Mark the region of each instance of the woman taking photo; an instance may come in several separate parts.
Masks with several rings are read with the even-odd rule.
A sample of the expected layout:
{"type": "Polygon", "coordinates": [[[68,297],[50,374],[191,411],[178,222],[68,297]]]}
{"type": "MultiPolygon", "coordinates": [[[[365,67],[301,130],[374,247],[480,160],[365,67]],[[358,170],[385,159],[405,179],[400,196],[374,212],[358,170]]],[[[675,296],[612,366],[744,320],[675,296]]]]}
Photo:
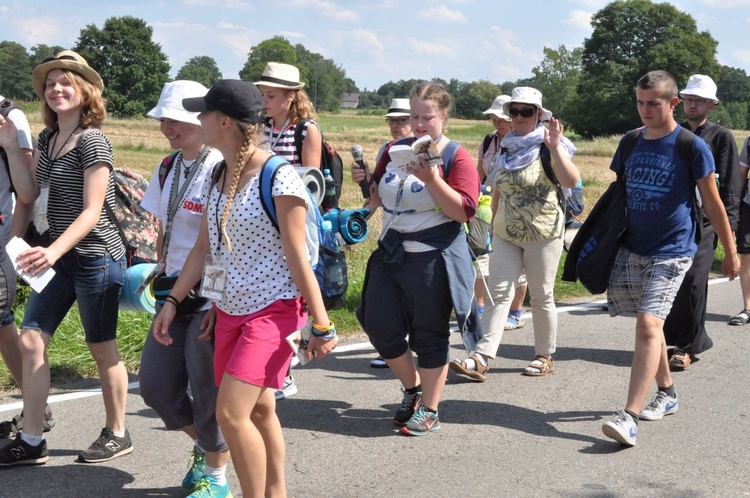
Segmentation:
{"type": "Polygon", "coordinates": [[[202,142],[219,150],[224,158],[210,182],[206,182],[203,195],[205,206],[199,236],[153,326],[154,336],[164,345],[172,344],[169,329],[179,305],[203,275],[205,282],[212,280],[216,312],[214,368],[215,381],[219,387],[216,415],[225,438],[245,497],[285,496],[284,460],[285,454],[283,434],[275,409],[274,390],[281,387],[293,353],[285,338],[307,323],[308,309],[313,318],[312,337],[307,349],[307,356],[322,358],[336,346],[336,331],[326,312],[318,285],[309,261],[305,235],[308,194],[298,173],[289,165],[282,165],[275,176],[272,191],[278,217],[278,231],[260,205],[259,172],[272,154],[261,149],[263,98],[253,83],[237,80],[222,80],[215,84],[204,97],[184,99],[183,107],[190,112],[198,112],[202,128],[202,142]]]}
{"type": "Polygon", "coordinates": [[[544,376],[554,370],[552,355],[556,349],[557,316],[554,301],[553,290],[559,259],[562,252],[565,214],[563,194],[545,172],[544,163],[548,163],[551,172],[563,188],[573,188],[579,179],[579,172],[571,160],[575,147],[563,135],[563,127],[542,104],[542,95],[538,90],[527,87],[518,87],[513,89],[510,101],[504,103],[504,110],[511,118],[513,129],[500,143],[505,150],[497,159],[493,208],[493,251],[490,255],[488,287],[495,304],[486,304],[482,321],[484,336],[468,359],[452,361],[450,368],[475,380],[484,381],[489,370],[488,361],[496,356],[518,278],[525,270],[530,294],[536,355],[522,374],[532,376],[544,376]],[[549,119],[549,131],[541,123],[549,119]]]}
{"type": "Polygon", "coordinates": [[[11,173],[19,198],[29,204],[39,197],[39,211],[47,217],[52,241],[49,247],[32,247],[18,256],[19,269],[33,276],[52,267],[56,274],[40,293],[32,292],[27,303],[19,340],[23,366],[24,427],[14,442],[0,451],[0,465],[39,464],[49,459],[43,436],[44,410],[50,386],[50,369],[46,351],[53,334],[73,304],[77,302],[88,347],[96,363],[100,377],[106,417],[105,426],[97,440],[78,456],[81,462],[102,462],[134,451],[124,423],[128,376],[117,349],[116,335],[119,298],[125,271],[125,247],[114,223],[105,208],[105,203],[113,210],[115,202],[112,147],[106,136],[98,128],[106,116],[102,95],[103,83],[99,75],[76,52],[64,51],[34,68],[32,85],[43,102],[42,114],[46,128],[39,136],[38,149],[30,171],[17,163],[12,165],[11,173]]]}
{"type": "Polygon", "coordinates": [[[472,308],[474,275],[471,263],[471,255],[463,225],[475,213],[480,185],[476,167],[467,151],[451,141],[443,134],[451,99],[441,84],[425,83],[413,87],[410,96],[410,118],[412,131],[417,139],[429,135],[441,153],[447,146],[456,153],[448,158],[453,165],[430,166],[421,158],[407,167],[408,176],[401,179],[387,149],[372,175],[371,208],[383,207],[384,230],[378,247],[369,258],[358,318],[374,347],[400,380],[404,394],[401,408],[395,414],[394,421],[405,435],[422,436],[440,428],[438,408],[446,377],[449,358],[450,318],[454,307],[461,328],[479,326],[473,319],[466,326],[467,316],[472,308]],[[418,366],[413,362],[416,353],[418,366]]]}

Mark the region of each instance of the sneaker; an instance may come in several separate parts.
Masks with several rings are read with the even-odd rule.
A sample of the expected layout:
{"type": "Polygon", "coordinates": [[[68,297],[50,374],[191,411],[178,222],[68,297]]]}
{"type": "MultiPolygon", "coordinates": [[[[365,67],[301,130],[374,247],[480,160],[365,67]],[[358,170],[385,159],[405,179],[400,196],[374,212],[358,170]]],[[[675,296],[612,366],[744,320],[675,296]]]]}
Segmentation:
{"type": "Polygon", "coordinates": [[[516,316],[516,315],[509,314],[506,320],[506,323],[504,327],[505,330],[513,330],[521,328],[525,326],[525,322],[520,315],[516,316]]]}
{"type": "Polygon", "coordinates": [[[438,430],[441,426],[439,421],[437,412],[433,413],[425,409],[421,403],[411,418],[400,431],[402,434],[414,436],[424,436],[430,432],[438,430]]]}
{"type": "Polygon", "coordinates": [[[422,392],[420,391],[414,394],[407,394],[402,387],[403,397],[401,407],[396,412],[394,416],[394,424],[398,426],[403,426],[411,419],[415,412],[419,403],[421,402],[422,392]]]}
{"type": "Polygon", "coordinates": [[[115,436],[109,428],[104,428],[95,442],[86,450],[80,453],[78,459],[79,462],[92,463],[104,462],[131,453],[133,450],[132,442],[128,432],[126,429],[124,437],[120,438],[115,436]]]}
{"type": "Polygon", "coordinates": [[[388,365],[384,359],[380,356],[379,356],[370,361],[370,366],[371,368],[382,369],[388,368],[388,365]]]}
{"type": "Polygon", "coordinates": [[[206,453],[198,452],[197,447],[194,446],[189,464],[188,470],[181,484],[182,488],[190,492],[196,490],[199,483],[204,475],[206,464],[206,453]]]}
{"type": "Polygon", "coordinates": [[[474,360],[476,367],[473,369],[468,369],[466,360],[460,360],[456,359],[449,363],[450,369],[459,374],[464,375],[476,381],[483,382],[487,380],[486,374],[490,369],[488,365],[483,365],[476,355],[469,357],[474,360]]]}
{"type": "Polygon", "coordinates": [[[275,400],[282,400],[290,397],[296,394],[298,391],[296,384],[293,377],[289,376],[289,377],[284,379],[283,385],[281,389],[275,391],[275,400]]]}
{"type": "Polygon", "coordinates": [[[203,476],[199,482],[196,488],[188,497],[208,498],[212,497],[223,498],[232,498],[233,496],[229,489],[229,486],[228,482],[222,486],[218,484],[214,478],[209,476],[203,476]]]}
{"type": "Polygon", "coordinates": [[[669,396],[669,395],[662,391],[657,391],[652,397],[650,401],[639,415],[640,419],[651,421],[661,420],[666,415],[675,413],[678,409],[678,401],[676,397],[669,396]]]}
{"type": "Polygon", "coordinates": [[[35,465],[44,464],[49,459],[46,441],[44,440],[37,446],[33,446],[22,440],[21,433],[17,433],[14,441],[0,449],[0,466],[29,465],[35,465]]]}
{"type": "MultiPolygon", "coordinates": [[[[14,417],[9,421],[0,422],[0,438],[11,438],[16,434],[21,432],[23,427],[23,411],[14,417]]],[[[48,403],[45,408],[45,418],[43,428],[43,432],[48,432],[55,426],[56,422],[53,417],[50,405],[48,403]]]]}
{"type": "Polygon", "coordinates": [[[614,420],[606,422],[602,425],[602,430],[605,435],[619,442],[624,445],[631,446],[635,446],[636,442],[637,429],[637,425],[631,416],[623,410],[618,410],[614,415],[614,420]]]}

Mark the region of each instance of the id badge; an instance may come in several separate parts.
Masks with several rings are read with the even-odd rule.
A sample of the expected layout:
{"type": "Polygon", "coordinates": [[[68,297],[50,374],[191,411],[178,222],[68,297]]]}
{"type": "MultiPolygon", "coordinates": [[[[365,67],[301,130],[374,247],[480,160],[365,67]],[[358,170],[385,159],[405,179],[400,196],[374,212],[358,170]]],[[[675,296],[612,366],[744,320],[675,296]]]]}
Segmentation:
{"type": "Polygon", "coordinates": [[[164,261],[161,261],[156,264],[154,268],[151,272],[136,290],[134,294],[139,295],[152,283],[154,279],[164,271],[166,264],[164,261]]]}
{"type": "Polygon", "coordinates": [[[203,277],[200,290],[200,296],[215,301],[222,301],[226,284],[227,270],[221,266],[214,264],[210,255],[207,255],[204,267],[203,277]]]}
{"type": "Polygon", "coordinates": [[[50,189],[49,184],[43,184],[40,188],[39,205],[38,210],[38,214],[43,216],[47,216],[47,211],[49,196],[49,191],[50,189]]]}

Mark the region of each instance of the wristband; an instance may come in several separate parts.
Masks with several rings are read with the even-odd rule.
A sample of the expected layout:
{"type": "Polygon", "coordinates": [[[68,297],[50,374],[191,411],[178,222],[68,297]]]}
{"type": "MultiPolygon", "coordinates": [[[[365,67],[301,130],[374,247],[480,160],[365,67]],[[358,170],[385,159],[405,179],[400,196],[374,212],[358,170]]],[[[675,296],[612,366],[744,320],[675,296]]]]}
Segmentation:
{"type": "Polygon", "coordinates": [[[320,338],[324,340],[331,340],[337,336],[337,334],[333,320],[328,327],[319,328],[314,322],[311,332],[313,336],[320,338]]]}
{"type": "Polygon", "coordinates": [[[327,332],[333,329],[335,329],[335,323],[331,320],[329,319],[330,324],[327,326],[323,326],[316,324],[313,321],[313,330],[317,330],[319,332],[327,332]]]}
{"type": "Polygon", "coordinates": [[[179,302],[173,295],[169,294],[164,298],[165,302],[169,302],[173,304],[176,307],[178,307],[180,303],[179,302]]]}

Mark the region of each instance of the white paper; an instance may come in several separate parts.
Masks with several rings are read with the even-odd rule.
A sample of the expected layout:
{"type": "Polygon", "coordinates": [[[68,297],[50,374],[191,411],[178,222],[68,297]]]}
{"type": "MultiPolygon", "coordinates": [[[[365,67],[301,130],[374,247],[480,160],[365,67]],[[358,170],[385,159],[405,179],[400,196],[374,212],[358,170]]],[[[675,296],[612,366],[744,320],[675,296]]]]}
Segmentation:
{"type": "Polygon", "coordinates": [[[10,259],[13,263],[14,268],[17,274],[26,281],[33,290],[40,293],[52,279],[56,272],[51,267],[34,276],[21,270],[17,261],[19,255],[30,248],[29,244],[19,237],[13,237],[6,246],[6,251],[10,259]]]}
{"type": "Polygon", "coordinates": [[[312,321],[309,321],[305,327],[290,334],[286,339],[287,342],[294,352],[299,361],[300,365],[305,365],[309,361],[306,357],[307,346],[311,336],[312,321]]]}

